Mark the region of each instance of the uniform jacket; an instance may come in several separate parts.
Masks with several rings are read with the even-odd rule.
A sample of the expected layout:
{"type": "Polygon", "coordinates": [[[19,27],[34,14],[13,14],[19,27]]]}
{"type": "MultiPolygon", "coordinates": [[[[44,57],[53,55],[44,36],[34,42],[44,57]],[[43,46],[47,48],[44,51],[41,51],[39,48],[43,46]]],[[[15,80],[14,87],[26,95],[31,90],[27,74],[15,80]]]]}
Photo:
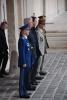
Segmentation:
{"type": "Polygon", "coordinates": [[[18,46],[19,53],[18,66],[20,67],[24,65],[25,63],[27,67],[28,65],[30,68],[31,64],[31,55],[30,46],[27,38],[21,36],[19,39],[18,46]]]}
{"type": "Polygon", "coordinates": [[[38,28],[37,33],[38,41],[39,45],[39,49],[41,53],[41,55],[44,55],[45,53],[45,40],[44,33],[42,29],[38,28]]]}
{"type": "Polygon", "coordinates": [[[46,46],[44,47],[49,48],[49,46],[46,35],[46,31],[44,31],[45,43],[46,46]]]}
{"type": "Polygon", "coordinates": [[[32,55],[34,60],[37,58],[36,49],[37,42],[35,30],[33,27],[30,31],[28,38],[28,39],[30,43],[32,48],[31,47],[32,55]]]}
{"type": "Polygon", "coordinates": [[[8,48],[6,40],[5,34],[4,30],[0,28],[0,52],[5,52],[8,48]]]}

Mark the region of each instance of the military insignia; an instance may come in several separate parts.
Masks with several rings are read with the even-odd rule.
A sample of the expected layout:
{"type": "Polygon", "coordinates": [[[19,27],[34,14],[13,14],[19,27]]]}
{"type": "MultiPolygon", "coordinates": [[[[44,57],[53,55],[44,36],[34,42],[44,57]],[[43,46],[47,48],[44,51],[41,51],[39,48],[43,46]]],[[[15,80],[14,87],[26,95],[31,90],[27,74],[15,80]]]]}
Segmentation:
{"type": "Polygon", "coordinates": [[[28,48],[28,51],[30,51],[30,48],[28,48]]]}
{"type": "Polygon", "coordinates": [[[43,41],[43,39],[44,38],[40,37],[40,41],[43,41]]]}
{"type": "Polygon", "coordinates": [[[30,46],[28,42],[27,45],[28,46],[30,46]]]}

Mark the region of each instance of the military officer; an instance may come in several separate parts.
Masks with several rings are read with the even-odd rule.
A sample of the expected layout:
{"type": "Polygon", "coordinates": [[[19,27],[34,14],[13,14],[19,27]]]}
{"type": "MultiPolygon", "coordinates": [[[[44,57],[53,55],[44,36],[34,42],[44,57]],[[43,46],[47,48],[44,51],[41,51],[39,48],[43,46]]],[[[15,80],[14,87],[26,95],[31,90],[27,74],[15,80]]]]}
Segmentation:
{"type": "MultiPolygon", "coordinates": [[[[30,18],[26,18],[24,19],[24,23],[28,23],[28,24],[30,28],[30,30],[28,38],[30,44],[31,50],[31,58],[32,66],[30,70],[29,80],[29,84],[31,85],[28,86],[28,90],[35,90],[36,88],[37,87],[33,85],[35,82],[33,73],[34,65],[36,68],[35,63],[37,57],[36,52],[36,44],[35,31],[33,25],[33,20],[31,16],[30,18]]],[[[34,72],[35,72],[35,71],[34,70],[34,72]]],[[[36,82],[36,84],[37,84],[37,83],[36,82]]]]}
{"type": "Polygon", "coordinates": [[[19,94],[20,98],[29,98],[30,97],[28,93],[27,92],[28,79],[29,69],[31,66],[31,58],[30,45],[28,41],[27,37],[29,34],[29,28],[28,24],[25,25],[20,27],[20,36],[18,44],[19,54],[18,65],[20,68],[20,72],[19,85],[19,94]]]}
{"type": "Polygon", "coordinates": [[[38,66],[39,64],[38,69],[38,74],[43,75],[47,75],[45,74],[47,73],[42,71],[44,60],[44,55],[46,52],[46,42],[44,32],[45,20],[45,16],[39,16],[39,20],[37,32],[38,41],[39,45],[39,49],[41,53],[41,56],[39,58],[39,62],[38,66]]]}
{"type": "Polygon", "coordinates": [[[38,67],[38,59],[40,55],[40,53],[38,41],[37,36],[37,31],[36,33],[38,23],[36,22],[38,21],[36,17],[32,16],[33,25],[32,29],[32,33],[31,34],[33,35],[33,39],[36,40],[34,42],[35,46],[36,58],[32,68],[32,74],[31,75],[32,79],[31,77],[32,82],[31,80],[32,84],[37,84],[36,78],[38,80],[44,79],[40,76],[36,77],[38,76],[36,76],[38,67]]]}

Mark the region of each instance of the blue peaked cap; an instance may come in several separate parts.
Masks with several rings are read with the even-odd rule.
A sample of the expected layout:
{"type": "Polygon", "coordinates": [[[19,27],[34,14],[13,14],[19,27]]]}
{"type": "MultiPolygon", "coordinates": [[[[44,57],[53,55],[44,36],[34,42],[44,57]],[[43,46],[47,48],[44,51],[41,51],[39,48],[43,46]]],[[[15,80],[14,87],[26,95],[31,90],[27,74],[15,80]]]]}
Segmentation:
{"type": "Polygon", "coordinates": [[[22,26],[18,29],[26,30],[30,30],[30,28],[28,24],[26,24],[22,26]]]}

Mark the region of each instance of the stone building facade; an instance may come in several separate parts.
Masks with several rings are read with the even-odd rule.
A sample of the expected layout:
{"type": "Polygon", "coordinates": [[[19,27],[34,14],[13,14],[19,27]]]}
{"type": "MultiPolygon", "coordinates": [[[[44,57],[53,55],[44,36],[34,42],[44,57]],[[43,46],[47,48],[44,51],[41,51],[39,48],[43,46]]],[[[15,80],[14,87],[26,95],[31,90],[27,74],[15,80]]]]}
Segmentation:
{"type": "Polygon", "coordinates": [[[14,59],[17,58],[17,54],[18,56],[17,51],[18,51],[17,46],[19,34],[19,30],[18,29],[21,24],[23,24],[23,19],[27,17],[30,17],[34,12],[36,16],[39,16],[44,14],[45,16],[46,14],[46,19],[47,23],[50,19],[52,19],[58,15],[59,14],[63,12],[67,9],[66,6],[65,0],[0,0],[0,22],[4,21],[2,20],[7,20],[8,22],[8,27],[9,25],[8,30],[8,31],[6,35],[9,46],[9,51],[10,57],[11,61],[10,59],[12,65],[10,66],[16,66],[15,64],[17,63],[14,63],[18,60],[14,59]],[[13,56],[14,54],[14,57],[13,56]]]}

